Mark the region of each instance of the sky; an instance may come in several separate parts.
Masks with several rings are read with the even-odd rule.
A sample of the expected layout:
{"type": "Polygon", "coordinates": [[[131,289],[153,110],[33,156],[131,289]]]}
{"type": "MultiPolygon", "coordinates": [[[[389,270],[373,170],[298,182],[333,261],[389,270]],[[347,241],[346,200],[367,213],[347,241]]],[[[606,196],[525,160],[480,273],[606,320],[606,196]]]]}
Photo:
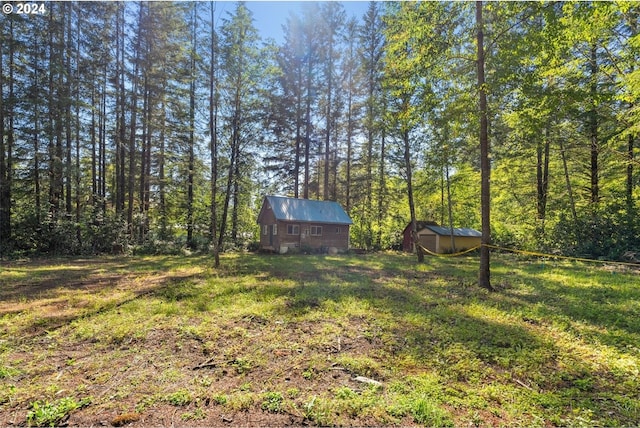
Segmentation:
{"type": "MultiPolygon", "coordinates": [[[[302,10],[303,1],[245,1],[246,6],[253,12],[254,24],[259,31],[263,39],[272,38],[279,43],[283,41],[283,33],[282,26],[285,22],[291,11],[298,13],[302,10]]],[[[360,20],[365,13],[369,5],[369,1],[342,1],[348,19],[354,16],[360,20]]],[[[218,16],[225,16],[227,12],[232,12],[235,7],[236,1],[223,1],[217,3],[217,12],[218,16]]]]}

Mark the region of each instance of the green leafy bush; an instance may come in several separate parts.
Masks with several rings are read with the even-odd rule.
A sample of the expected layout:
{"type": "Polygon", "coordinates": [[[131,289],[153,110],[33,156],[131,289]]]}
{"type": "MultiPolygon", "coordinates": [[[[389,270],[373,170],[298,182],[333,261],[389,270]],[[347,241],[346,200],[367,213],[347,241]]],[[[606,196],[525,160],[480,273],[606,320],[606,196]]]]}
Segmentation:
{"type": "Polygon", "coordinates": [[[191,394],[185,390],[179,390],[175,392],[166,396],[165,400],[170,404],[178,407],[185,406],[191,402],[192,400],[191,394]]]}
{"type": "Polygon", "coordinates": [[[282,411],[283,397],[282,393],[274,392],[269,392],[263,395],[262,409],[271,413],[279,413],[282,411]]]}
{"type": "Polygon", "coordinates": [[[71,412],[86,406],[92,401],[89,397],[78,401],[71,397],[66,397],[54,402],[38,401],[31,403],[31,409],[27,414],[27,426],[59,426],[69,416],[71,412]]]}

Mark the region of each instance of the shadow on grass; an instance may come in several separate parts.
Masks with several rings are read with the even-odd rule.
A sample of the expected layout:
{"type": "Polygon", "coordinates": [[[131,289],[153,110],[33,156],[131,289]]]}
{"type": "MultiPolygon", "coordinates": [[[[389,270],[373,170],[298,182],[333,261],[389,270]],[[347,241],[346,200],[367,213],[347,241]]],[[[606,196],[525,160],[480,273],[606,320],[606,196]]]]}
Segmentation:
{"type": "MultiPolygon", "coordinates": [[[[156,294],[175,299],[177,284],[197,278],[201,273],[180,272],[180,268],[185,267],[185,258],[170,257],[164,258],[135,258],[137,259],[105,257],[93,259],[58,259],[46,264],[41,260],[27,263],[12,263],[4,273],[5,278],[11,274],[12,280],[3,280],[0,284],[0,316],[19,317],[13,322],[11,336],[24,340],[62,327],[76,320],[91,317],[116,308],[142,296],[156,294]]],[[[195,258],[189,261],[198,265],[202,260],[195,258]]]]}
{"type": "MultiPolygon", "coordinates": [[[[607,407],[624,405],[622,397],[638,389],[637,379],[619,387],[614,382],[623,383],[625,373],[613,373],[609,365],[593,364],[589,356],[573,355],[569,344],[554,344],[549,324],[579,322],[593,329],[594,349],[599,346],[596,342],[609,343],[620,353],[633,353],[626,347],[634,338],[638,344],[638,291],[627,282],[633,276],[624,276],[619,280],[577,267],[554,270],[499,257],[494,258],[494,283],[502,284],[499,292],[489,293],[476,286],[477,259],[473,257],[458,259],[429,259],[419,266],[412,257],[394,253],[358,256],[224,255],[221,269],[214,270],[208,256],[135,258],[115,258],[68,265],[67,269],[43,271],[40,281],[49,281],[52,285],[45,291],[60,298],[71,290],[77,294],[88,290],[85,282],[97,277],[142,278],[139,282],[131,281],[131,292],[126,299],[108,301],[49,321],[44,325],[25,324],[24,329],[37,332],[112,309],[142,295],[168,302],[182,302],[171,307],[172,314],[185,310],[216,311],[211,320],[224,320],[222,327],[256,329],[252,334],[236,338],[222,335],[221,344],[252,341],[261,349],[268,345],[260,333],[291,326],[290,339],[314,352],[326,353],[324,345],[334,338],[317,336],[348,333],[353,346],[363,346],[362,350],[349,347],[350,354],[373,360],[372,370],[391,376],[408,376],[412,373],[435,373],[437,380],[448,387],[473,390],[468,384],[511,387],[495,394],[507,404],[530,397],[547,420],[552,407],[557,414],[567,415],[580,406],[593,410],[593,415],[606,414],[607,407]],[[235,311],[246,302],[270,302],[269,306],[255,304],[256,316],[252,322],[235,322],[248,311],[235,311]],[[622,330],[626,336],[623,342],[618,336],[622,330]],[[275,317],[285,322],[270,323],[275,317]],[[174,275],[182,269],[183,275],[174,275]]],[[[627,404],[630,410],[616,410],[608,425],[631,424],[637,415],[638,401],[634,399],[627,404]]],[[[0,299],[17,291],[11,285],[0,288],[0,299]]],[[[38,280],[35,275],[21,286],[33,287],[37,297],[38,280]]],[[[108,291],[113,285],[106,280],[93,292],[108,291]]],[[[571,420],[558,419],[549,423],[571,425],[571,420]]],[[[577,331],[567,335],[585,341],[577,331]]],[[[176,318],[167,318],[167,323],[176,323],[176,318]]]]}
{"type": "Polygon", "coordinates": [[[448,261],[428,260],[425,265],[416,265],[411,259],[396,255],[361,257],[282,257],[274,256],[245,260],[239,271],[254,273],[256,283],[250,290],[258,298],[283,298],[284,303],[276,308],[273,315],[303,319],[308,315],[320,321],[331,314],[347,320],[355,314],[354,306],[363,306],[364,320],[358,324],[364,334],[371,338],[374,331],[379,331],[378,358],[393,357],[392,366],[399,361],[411,361],[418,367],[431,367],[446,381],[473,383],[506,383],[523,392],[519,400],[529,400],[548,417],[554,415],[556,423],[568,423],[584,415],[573,412],[574,408],[590,409],[585,414],[606,415],[602,421],[630,423],[638,416],[639,402],[626,403],[625,395],[638,388],[637,380],[629,379],[629,369],[622,369],[610,360],[610,355],[619,355],[637,361],[640,338],[640,290],[633,285],[634,274],[616,276],[604,270],[580,266],[542,267],[499,257],[494,258],[494,280],[501,290],[490,294],[476,286],[477,259],[448,261]],[[562,343],[555,343],[558,324],[570,326],[561,337],[562,343]],[[576,354],[576,346],[583,350],[576,354]]]}
{"type": "MultiPolygon", "coordinates": [[[[339,316],[353,316],[346,307],[342,313],[340,305],[346,302],[372,309],[368,324],[385,324],[379,327],[389,330],[399,344],[408,345],[407,352],[417,359],[429,358],[432,348],[461,343],[481,353],[491,348],[520,350],[525,348],[533,351],[541,346],[539,339],[524,327],[491,321],[465,311],[466,306],[475,301],[491,300],[492,296],[475,286],[467,273],[468,265],[464,269],[448,268],[448,274],[437,273],[439,260],[432,266],[416,266],[410,257],[394,255],[387,257],[377,255],[360,257],[288,256],[258,256],[233,269],[238,274],[254,273],[255,283],[244,287],[244,291],[254,293],[255,298],[261,300],[284,298],[284,304],[278,307],[273,315],[300,318],[314,311],[321,311],[328,303],[335,306],[339,316]]],[[[234,288],[229,288],[215,297],[227,297],[239,291],[234,288]]]]}
{"type": "Polygon", "coordinates": [[[632,271],[625,273],[612,272],[604,267],[581,264],[552,264],[530,263],[523,266],[509,281],[514,281],[514,286],[494,295],[494,300],[497,305],[506,309],[519,311],[545,322],[554,322],[564,325],[576,323],[588,328],[590,336],[602,343],[626,352],[640,342],[640,289],[637,285],[640,281],[640,275],[632,271]]]}
{"type": "Polygon", "coordinates": [[[120,281],[151,274],[165,274],[185,266],[185,259],[192,265],[207,265],[208,257],[204,256],[187,258],[175,256],[162,257],[104,257],[84,259],[68,259],[64,258],[50,259],[40,259],[32,261],[6,263],[2,265],[4,272],[0,273],[0,301],[40,299],[44,297],[53,298],[62,290],[84,290],[91,289],[95,291],[115,286],[120,281]]]}
{"type": "Polygon", "coordinates": [[[297,315],[313,310],[326,301],[360,300],[365,304],[398,317],[410,314],[424,318],[425,326],[431,321],[447,324],[458,323],[466,327],[450,326],[451,337],[465,337],[465,331],[482,331],[484,336],[474,338],[480,349],[485,341],[498,343],[498,348],[504,348],[495,337],[503,336],[517,348],[531,348],[537,346],[537,338],[528,333],[528,328],[490,324],[485,328],[482,321],[468,316],[461,318],[445,309],[469,304],[474,301],[489,308],[496,308],[511,314],[521,314],[520,319],[523,323],[538,323],[554,317],[593,325],[596,338],[625,352],[628,346],[640,343],[640,288],[633,286],[633,274],[613,274],[605,270],[579,265],[557,267],[519,261],[509,257],[494,257],[494,283],[503,284],[498,292],[488,294],[476,286],[477,259],[473,258],[457,259],[427,259],[425,265],[418,265],[408,256],[390,254],[386,255],[332,257],[326,256],[253,256],[240,260],[235,272],[241,274],[251,273],[255,275],[256,293],[267,293],[272,296],[286,296],[288,304],[281,308],[282,314],[297,315]],[[294,285],[276,285],[282,280],[291,280],[294,285]],[[620,334],[626,335],[628,340],[621,340],[620,334]]]}

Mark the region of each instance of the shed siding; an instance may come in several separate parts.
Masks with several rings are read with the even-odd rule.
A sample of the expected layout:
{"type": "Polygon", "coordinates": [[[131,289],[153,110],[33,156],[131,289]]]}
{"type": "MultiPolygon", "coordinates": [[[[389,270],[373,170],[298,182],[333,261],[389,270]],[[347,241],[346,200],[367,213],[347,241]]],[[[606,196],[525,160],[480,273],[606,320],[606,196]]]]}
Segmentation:
{"type": "Polygon", "coordinates": [[[281,246],[293,247],[303,249],[307,248],[314,249],[318,249],[334,247],[341,251],[348,251],[349,243],[349,225],[340,225],[320,223],[287,222],[278,220],[279,245],[277,249],[281,246]],[[287,234],[287,225],[299,225],[299,235],[291,235],[287,234]],[[322,236],[317,236],[311,235],[311,226],[322,226],[322,236]],[[338,228],[341,233],[335,233],[338,228]]]}
{"type": "Polygon", "coordinates": [[[419,233],[419,241],[422,246],[430,251],[434,252],[438,252],[437,245],[437,239],[438,237],[434,234],[427,234],[419,233]]]}
{"type": "Polygon", "coordinates": [[[265,204],[260,214],[260,247],[263,248],[273,250],[279,248],[279,235],[273,235],[271,225],[277,224],[272,210],[265,204]],[[267,234],[264,233],[265,226],[267,226],[267,234]]]}
{"type": "MultiPolygon", "coordinates": [[[[472,248],[481,244],[481,238],[473,237],[454,237],[456,251],[461,251],[472,248]]],[[[439,253],[450,252],[452,249],[451,244],[451,240],[450,236],[439,236],[439,253]]]]}

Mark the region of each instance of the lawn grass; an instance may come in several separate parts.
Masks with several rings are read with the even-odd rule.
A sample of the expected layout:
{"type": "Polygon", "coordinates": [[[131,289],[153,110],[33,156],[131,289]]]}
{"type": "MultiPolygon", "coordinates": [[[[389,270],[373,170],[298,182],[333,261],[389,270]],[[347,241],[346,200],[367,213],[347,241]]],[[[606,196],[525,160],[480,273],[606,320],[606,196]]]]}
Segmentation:
{"type": "Polygon", "coordinates": [[[393,253],[374,254],[329,256],[226,254],[217,270],[208,256],[114,257],[4,263],[0,267],[0,425],[91,425],[104,424],[220,426],[237,425],[566,426],[636,426],[640,420],[640,276],[637,270],[579,263],[544,261],[497,254],[492,259],[492,281],[499,291],[490,293],[476,286],[478,262],[476,257],[432,258],[418,265],[412,256],[393,253]]]}

